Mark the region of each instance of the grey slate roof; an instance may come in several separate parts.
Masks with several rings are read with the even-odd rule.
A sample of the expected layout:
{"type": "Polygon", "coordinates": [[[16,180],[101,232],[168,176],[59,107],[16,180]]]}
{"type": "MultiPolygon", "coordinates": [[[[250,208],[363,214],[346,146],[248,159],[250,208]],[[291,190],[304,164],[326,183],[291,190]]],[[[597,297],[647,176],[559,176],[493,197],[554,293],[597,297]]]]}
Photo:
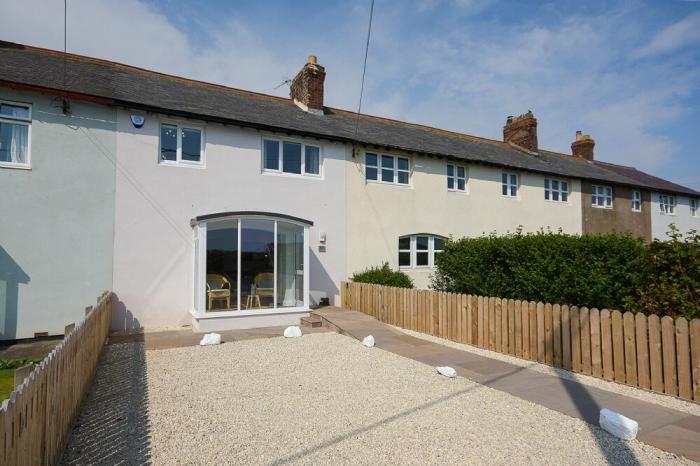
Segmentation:
{"type": "Polygon", "coordinates": [[[538,155],[529,154],[505,143],[402,122],[363,115],[360,119],[358,136],[354,138],[356,114],[328,107],[324,116],[302,112],[291,100],[176,77],[102,60],[68,54],[65,90],[63,82],[63,53],[0,41],[0,85],[13,83],[58,90],[107,99],[118,105],[152,110],[166,113],[289,133],[363,144],[434,156],[556,175],[632,186],[694,196],[700,195],[697,191],[650,176],[631,176],[642,172],[629,173],[598,162],[590,162],[567,155],[541,150],[538,155]]]}

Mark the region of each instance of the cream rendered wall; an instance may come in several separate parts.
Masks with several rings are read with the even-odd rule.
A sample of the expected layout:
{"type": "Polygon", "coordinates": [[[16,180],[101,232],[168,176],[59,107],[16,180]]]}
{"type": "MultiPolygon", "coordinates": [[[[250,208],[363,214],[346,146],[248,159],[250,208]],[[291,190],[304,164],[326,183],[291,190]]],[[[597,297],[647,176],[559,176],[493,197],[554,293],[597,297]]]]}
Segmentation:
{"type": "MultiPolygon", "coordinates": [[[[348,233],[347,272],[349,276],[368,267],[387,261],[393,269],[398,269],[398,240],[400,236],[418,233],[429,233],[454,238],[479,236],[493,232],[504,234],[522,227],[524,232],[534,232],[541,228],[562,229],[565,233],[580,234],[582,230],[581,199],[581,185],[579,180],[568,178],[570,195],[567,203],[545,201],[543,192],[545,176],[519,171],[518,198],[508,198],[501,195],[501,169],[480,165],[464,164],[468,171],[467,192],[449,192],[447,188],[445,160],[416,156],[410,157],[412,170],[410,186],[391,185],[365,181],[363,153],[355,158],[350,157],[347,171],[348,233]]],[[[414,280],[417,287],[426,288],[430,283],[431,269],[405,270],[414,280]]]]}
{"type": "MultiPolygon", "coordinates": [[[[675,214],[670,215],[662,213],[660,209],[659,196],[664,193],[652,192],[651,197],[651,211],[652,237],[655,239],[668,240],[667,232],[671,223],[675,224],[683,235],[690,230],[695,230],[700,231],[700,208],[695,217],[691,216],[690,205],[690,198],[683,196],[676,196],[676,210],[675,214]]],[[[697,202],[700,203],[700,198],[697,202]]]]}
{"type": "Polygon", "coordinates": [[[312,298],[323,292],[333,301],[338,292],[339,281],[345,277],[345,149],[343,145],[324,141],[312,141],[322,147],[322,179],[263,174],[261,159],[262,134],[254,130],[195,121],[204,127],[205,151],[205,168],[164,166],[158,163],[159,139],[159,115],[146,114],[146,124],[139,130],[130,123],[130,110],[119,110],[117,149],[118,155],[114,252],[114,289],[119,301],[114,313],[113,328],[154,327],[170,327],[190,323],[193,298],[193,232],[189,221],[199,215],[232,211],[264,211],[290,215],[314,221],[314,226],[310,230],[310,287],[312,298]],[[327,252],[319,252],[319,231],[325,231],[327,238],[327,252]]]}

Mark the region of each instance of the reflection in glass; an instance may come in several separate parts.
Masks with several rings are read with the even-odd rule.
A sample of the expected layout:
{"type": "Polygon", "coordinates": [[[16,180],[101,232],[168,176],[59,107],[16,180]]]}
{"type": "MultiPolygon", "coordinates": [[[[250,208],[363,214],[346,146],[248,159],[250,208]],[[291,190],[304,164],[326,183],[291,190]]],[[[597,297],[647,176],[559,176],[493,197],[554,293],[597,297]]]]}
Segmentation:
{"type": "Polygon", "coordinates": [[[292,307],[303,306],[304,274],[303,252],[304,236],[304,231],[303,227],[284,222],[278,222],[277,229],[277,307],[292,307]]]}
{"type": "Polygon", "coordinates": [[[238,220],[233,220],[218,222],[213,222],[208,225],[207,230],[206,285],[207,294],[206,299],[206,311],[237,310],[237,292],[238,248],[238,220]]]}
{"type": "Polygon", "coordinates": [[[271,308],[274,304],[274,221],[261,219],[241,219],[241,303],[242,309],[271,308]]]}

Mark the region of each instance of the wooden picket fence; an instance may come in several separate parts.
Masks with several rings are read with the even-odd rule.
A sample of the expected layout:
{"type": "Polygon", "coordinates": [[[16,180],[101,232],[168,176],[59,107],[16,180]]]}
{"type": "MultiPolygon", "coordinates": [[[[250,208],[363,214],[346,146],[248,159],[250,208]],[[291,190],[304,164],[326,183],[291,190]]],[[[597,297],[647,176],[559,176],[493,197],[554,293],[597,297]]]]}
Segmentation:
{"type": "Polygon", "coordinates": [[[610,310],[542,303],[422,290],[389,287],[351,282],[341,282],[341,306],[373,316],[385,323],[533,361],[691,401],[700,402],[700,319],[662,317],[610,310]]]}
{"type": "Polygon", "coordinates": [[[53,465],[59,461],[73,421],[78,413],[82,399],[92,379],[102,348],[108,335],[111,321],[112,292],[105,292],[100,297],[96,305],[86,309],[86,316],[64,339],[29,375],[2,404],[0,408],[0,465],[53,465]]]}

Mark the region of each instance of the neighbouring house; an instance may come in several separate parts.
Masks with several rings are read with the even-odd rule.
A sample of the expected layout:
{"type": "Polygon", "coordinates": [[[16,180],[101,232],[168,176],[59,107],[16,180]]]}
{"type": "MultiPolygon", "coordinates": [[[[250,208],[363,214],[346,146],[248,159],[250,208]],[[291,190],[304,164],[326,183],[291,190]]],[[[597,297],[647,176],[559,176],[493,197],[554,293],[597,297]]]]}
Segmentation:
{"type": "MultiPolygon", "coordinates": [[[[1,338],[25,338],[37,331],[56,333],[103,288],[112,288],[116,296],[113,329],[191,325],[200,330],[242,328],[293,323],[324,299],[337,304],[339,282],[357,271],[387,261],[396,269],[405,270],[421,288],[428,286],[434,263],[447,238],[546,229],[576,234],[625,231],[649,240],[656,234],[654,203],[670,204],[664,195],[696,202],[700,193],[627,168],[594,160],[592,138],[578,134],[570,155],[541,150],[537,137],[537,120],[531,112],[507,119],[503,141],[492,140],[340,110],[324,105],[325,70],[312,55],[291,83],[291,98],[282,98],[195,81],[97,59],[9,43],[0,43],[0,99],[9,106],[0,115],[0,178],[5,219],[0,230],[0,282],[4,305],[21,326],[1,338]]],[[[697,225],[697,217],[682,211],[674,198],[676,223],[688,229],[697,225]]]]}

